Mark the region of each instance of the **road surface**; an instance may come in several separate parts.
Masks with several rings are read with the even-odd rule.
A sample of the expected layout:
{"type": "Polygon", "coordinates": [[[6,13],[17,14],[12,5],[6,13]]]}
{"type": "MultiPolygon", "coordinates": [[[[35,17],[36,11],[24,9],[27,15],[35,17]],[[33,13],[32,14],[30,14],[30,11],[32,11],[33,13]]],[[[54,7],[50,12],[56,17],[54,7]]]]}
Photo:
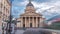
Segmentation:
{"type": "Polygon", "coordinates": [[[15,34],[23,34],[24,32],[24,30],[16,30],[15,34]]]}

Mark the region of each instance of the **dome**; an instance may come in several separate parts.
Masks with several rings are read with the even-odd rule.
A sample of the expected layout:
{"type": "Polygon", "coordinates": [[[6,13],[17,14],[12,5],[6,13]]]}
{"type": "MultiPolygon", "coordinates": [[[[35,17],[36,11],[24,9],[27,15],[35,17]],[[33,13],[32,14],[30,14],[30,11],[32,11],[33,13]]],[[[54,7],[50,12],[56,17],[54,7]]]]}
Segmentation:
{"type": "Polygon", "coordinates": [[[32,6],[34,5],[30,2],[26,5],[28,6],[32,6]]]}

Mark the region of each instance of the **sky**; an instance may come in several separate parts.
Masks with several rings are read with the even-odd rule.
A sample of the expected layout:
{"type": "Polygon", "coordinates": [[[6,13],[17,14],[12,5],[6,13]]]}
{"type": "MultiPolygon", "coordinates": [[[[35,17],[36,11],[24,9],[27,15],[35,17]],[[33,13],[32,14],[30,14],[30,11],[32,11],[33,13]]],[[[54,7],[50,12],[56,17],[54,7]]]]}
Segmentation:
{"type": "MultiPolygon", "coordinates": [[[[42,14],[44,18],[49,19],[57,15],[60,15],[60,0],[33,0],[31,1],[35,8],[37,13],[38,13],[42,14]]],[[[27,5],[29,1],[27,0],[14,0],[12,3],[12,15],[16,18],[20,17],[21,14],[25,12],[26,6],[27,5]]]]}

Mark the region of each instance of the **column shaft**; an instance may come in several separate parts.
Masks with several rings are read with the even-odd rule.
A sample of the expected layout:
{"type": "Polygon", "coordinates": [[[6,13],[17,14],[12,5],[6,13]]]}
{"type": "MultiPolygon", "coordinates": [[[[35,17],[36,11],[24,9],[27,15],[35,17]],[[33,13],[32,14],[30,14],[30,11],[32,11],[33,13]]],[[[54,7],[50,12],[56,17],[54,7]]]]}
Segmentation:
{"type": "Polygon", "coordinates": [[[32,24],[33,22],[33,27],[35,27],[34,21],[34,17],[32,17],[32,22],[33,20],[32,24]]]}
{"type": "Polygon", "coordinates": [[[36,27],[38,27],[38,17],[36,17],[36,27]]]}
{"type": "Polygon", "coordinates": [[[30,26],[30,16],[29,18],[29,28],[30,26]]]}
{"type": "Polygon", "coordinates": [[[21,17],[21,22],[20,26],[23,27],[23,17],[21,17]]]}
{"type": "Polygon", "coordinates": [[[39,18],[39,27],[41,27],[41,18],[39,18]]]}
{"type": "Polygon", "coordinates": [[[27,27],[26,18],[25,16],[25,27],[27,27]]]}

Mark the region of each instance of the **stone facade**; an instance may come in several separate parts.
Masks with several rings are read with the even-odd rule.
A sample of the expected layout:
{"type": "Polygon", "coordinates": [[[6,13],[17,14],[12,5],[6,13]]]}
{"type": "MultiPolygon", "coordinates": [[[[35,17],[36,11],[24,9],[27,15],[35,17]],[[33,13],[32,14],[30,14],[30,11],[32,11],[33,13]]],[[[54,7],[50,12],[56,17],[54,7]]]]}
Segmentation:
{"type": "Polygon", "coordinates": [[[10,10],[11,4],[10,6],[9,0],[0,0],[0,26],[2,26],[2,21],[4,20],[8,20],[8,16],[10,15],[10,10]]]}
{"type": "Polygon", "coordinates": [[[37,27],[43,27],[43,23],[44,19],[42,16],[42,14],[36,13],[36,10],[30,0],[26,7],[25,11],[26,12],[22,14],[19,16],[21,17],[16,20],[21,21],[21,22],[17,24],[17,27],[29,27],[27,28],[34,27],[32,28],[37,27]]]}

